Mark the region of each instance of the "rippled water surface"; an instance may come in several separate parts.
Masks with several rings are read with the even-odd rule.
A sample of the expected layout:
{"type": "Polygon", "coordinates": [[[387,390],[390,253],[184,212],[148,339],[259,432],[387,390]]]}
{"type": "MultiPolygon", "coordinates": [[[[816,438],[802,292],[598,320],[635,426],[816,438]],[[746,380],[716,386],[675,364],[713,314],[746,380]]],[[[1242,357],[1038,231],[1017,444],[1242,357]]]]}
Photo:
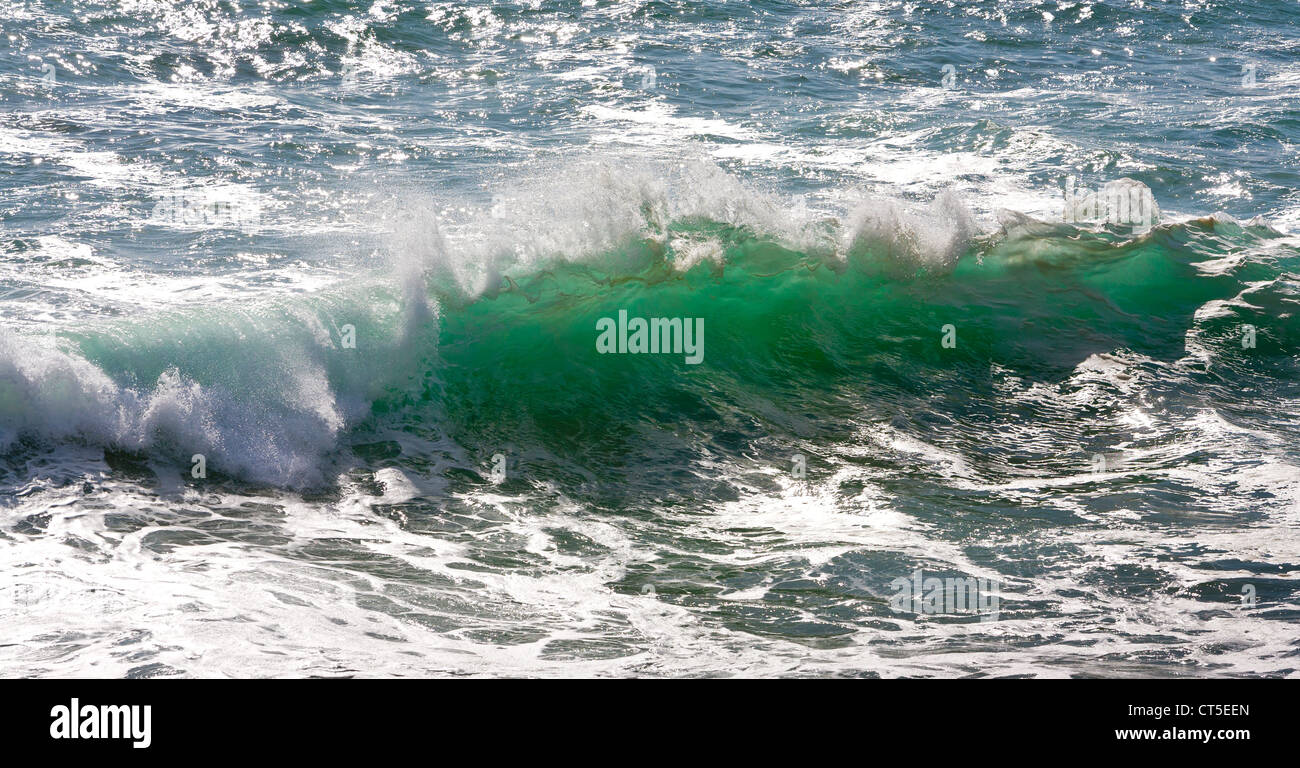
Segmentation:
{"type": "Polygon", "coordinates": [[[29,1],[0,7],[0,675],[54,676],[797,675],[822,676],[1295,676],[1300,668],[1300,448],[1300,6],[1293,2],[413,2],[29,1]],[[1066,177],[1091,190],[1126,177],[1147,185],[1160,213],[1154,228],[1061,220],[1066,177]],[[601,354],[598,328],[620,316],[699,320],[698,354],[601,354]],[[914,579],[975,580],[979,611],[899,600],[914,579]]]}

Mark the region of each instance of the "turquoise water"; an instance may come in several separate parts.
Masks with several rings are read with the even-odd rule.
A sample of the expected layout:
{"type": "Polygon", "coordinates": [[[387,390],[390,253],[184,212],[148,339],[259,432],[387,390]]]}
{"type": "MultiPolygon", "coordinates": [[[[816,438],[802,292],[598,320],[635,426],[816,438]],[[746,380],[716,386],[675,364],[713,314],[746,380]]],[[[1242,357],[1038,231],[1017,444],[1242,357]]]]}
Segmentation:
{"type": "Polygon", "coordinates": [[[0,11],[0,618],[0,673],[14,675],[176,676],[429,675],[1295,676],[1300,496],[1297,408],[1300,283],[1300,7],[1293,3],[815,3],[809,2],[269,3],[137,1],[11,3],[0,11]],[[1069,176],[1086,191],[1131,178],[1159,205],[1155,227],[1062,219],[1069,176]],[[619,315],[703,329],[668,353],[619,353],[619,315]],[[913,578],[974,579],[980,611],[897,601],[913,578]],[[615,324],[614,352],[601,347],[604,322],[615,324]]]}

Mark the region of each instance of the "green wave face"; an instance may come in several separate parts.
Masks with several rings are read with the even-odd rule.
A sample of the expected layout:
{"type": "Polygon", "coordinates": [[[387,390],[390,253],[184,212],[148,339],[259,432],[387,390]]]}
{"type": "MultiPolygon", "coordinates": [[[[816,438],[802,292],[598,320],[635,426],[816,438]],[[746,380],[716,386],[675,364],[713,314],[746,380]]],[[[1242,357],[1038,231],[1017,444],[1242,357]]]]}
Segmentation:
{"type": "MultiPolygon", "coordinates": [[[[892,254],[888,243],[856,241],[845,257],[795,251],[744,230],[698,222],[678,226],[679,234],[714,237],[723,256],[680,273],[669,267],[675,254],[650,242],[631,243],[616,261],[641,265],[632,273],[614,274],[568,265],[518,282],[499,294],[447,311],[441,323],[438,389],[427,394],[452,437],[483,464],[498,452],[518,458],[525,475],[570,480],[567,491],[619,495],[604,502],[622,505],[639,492],[688,498],[710,483],[705,465],[738,458],[780,466],[790,454],[861,441],[857,433],[873,424],[893,424],[985,466],[993,478],[1015,474],[1007,463],[1020,450],[1040,462],[1085,451],[1084,414],[1068,405],[1068,397],[1035,407],[1019,397],[1034,384],[1064,391],[1077,366],[1094,355],[1133,354],[1171,371],[1170,398],[1191,405],[1201,387],[1225,387],[1224,377],[1263,377],[1262,386],[1289,390],[1299,326],[1286,306],[1295,300],[1284,269],[1295,265],[1295,249],[1280,248],[1278,258],[1207,271],[1202,263],[1268,247],[1273,233],[1208,219],[1153,231],[1137,239],[1046,225],[978,241],[953,265],[933,267],[892,254]],[[630,317],[702,319],[704,359],[694,366],[681,354],[600,354],[597,323],[622,311],[630,317]],[[1026,419],[1035,422],[1037,445],[989,445],[989,438],[1026,419]],[[1266,283],[1252,298],[1202,322],[1195,314],[1210,301],[1229,301],[1255,283],[1266,283]],[[1212,353],[1212,363],[1189,356],[1189,338],[1212,353]],[[1256,328],[1252,348],[1240,344],[1246,325],[1256,328]]],[[[1237,397],[1247,412],[1263,403],[1237,397]]]]}
{"type": "Polygon", "coordinates": [[[1157,378],[1170,406],[1191,409],[1211,394],[1244,421],[1268,424],[1270,405],[1294,390],[1296,250],[1274,231],[1211,218],[1160,228],[1140,237],[1025,221],[971,240],[945,258],[920,258],[921,245],[899,236],[862,235],[836,248],[831,227],[801,250],[748,228],[689,218],[578,262],[506,273],[497,289],[467,299],[434,273],[358,280],[341,291],[247,307],[200,308],[66,333],[64,349],[5,358],[35,360],[0,378],[0,407],[8,440],[80,440],[174,464],[203,452],[217,473],[271,485],[328,486],[349,464],[393,463],[477,484],[495,455],[506,456],[519,482],[553,483],[588,502],[624,506],[651,499],[728,497],[707,468],[722,464],[782,467],[797,453],[829,472],[828,446],[860,446],[889,429],[958,457],[984,482],[1016,477],[1018,462],[1066,466],[1107,440],[1097,414],[1074,402],[1082,371],[1113,355],[1128,356],[1157,378]],[[622,317],[675,320],[703,335],[668,353],[601,353],[601,327],[622,317]]]}

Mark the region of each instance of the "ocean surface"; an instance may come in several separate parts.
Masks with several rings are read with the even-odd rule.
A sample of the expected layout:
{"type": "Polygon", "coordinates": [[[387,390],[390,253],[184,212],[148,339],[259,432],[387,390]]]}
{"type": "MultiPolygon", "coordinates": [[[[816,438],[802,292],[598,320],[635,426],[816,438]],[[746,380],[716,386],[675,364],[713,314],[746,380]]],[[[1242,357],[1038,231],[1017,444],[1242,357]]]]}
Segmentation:
{"type": "Polygon", "coordinates": [[[217,676],[1300,676],[1300,4],[1293,2],[608,2],[277,2],[29,0],[0,7],[0,676],[217,676]],[[1144,184],[1160,211],[1154,227],[1064,219],[1066,177],[1088,191],[1125,178],[1144,184]],[[682,319],[696,347],[635,353],[618,319],[682,319]],[[978,607],[904,597],[931,579],[978,586],[978,607]]]}

